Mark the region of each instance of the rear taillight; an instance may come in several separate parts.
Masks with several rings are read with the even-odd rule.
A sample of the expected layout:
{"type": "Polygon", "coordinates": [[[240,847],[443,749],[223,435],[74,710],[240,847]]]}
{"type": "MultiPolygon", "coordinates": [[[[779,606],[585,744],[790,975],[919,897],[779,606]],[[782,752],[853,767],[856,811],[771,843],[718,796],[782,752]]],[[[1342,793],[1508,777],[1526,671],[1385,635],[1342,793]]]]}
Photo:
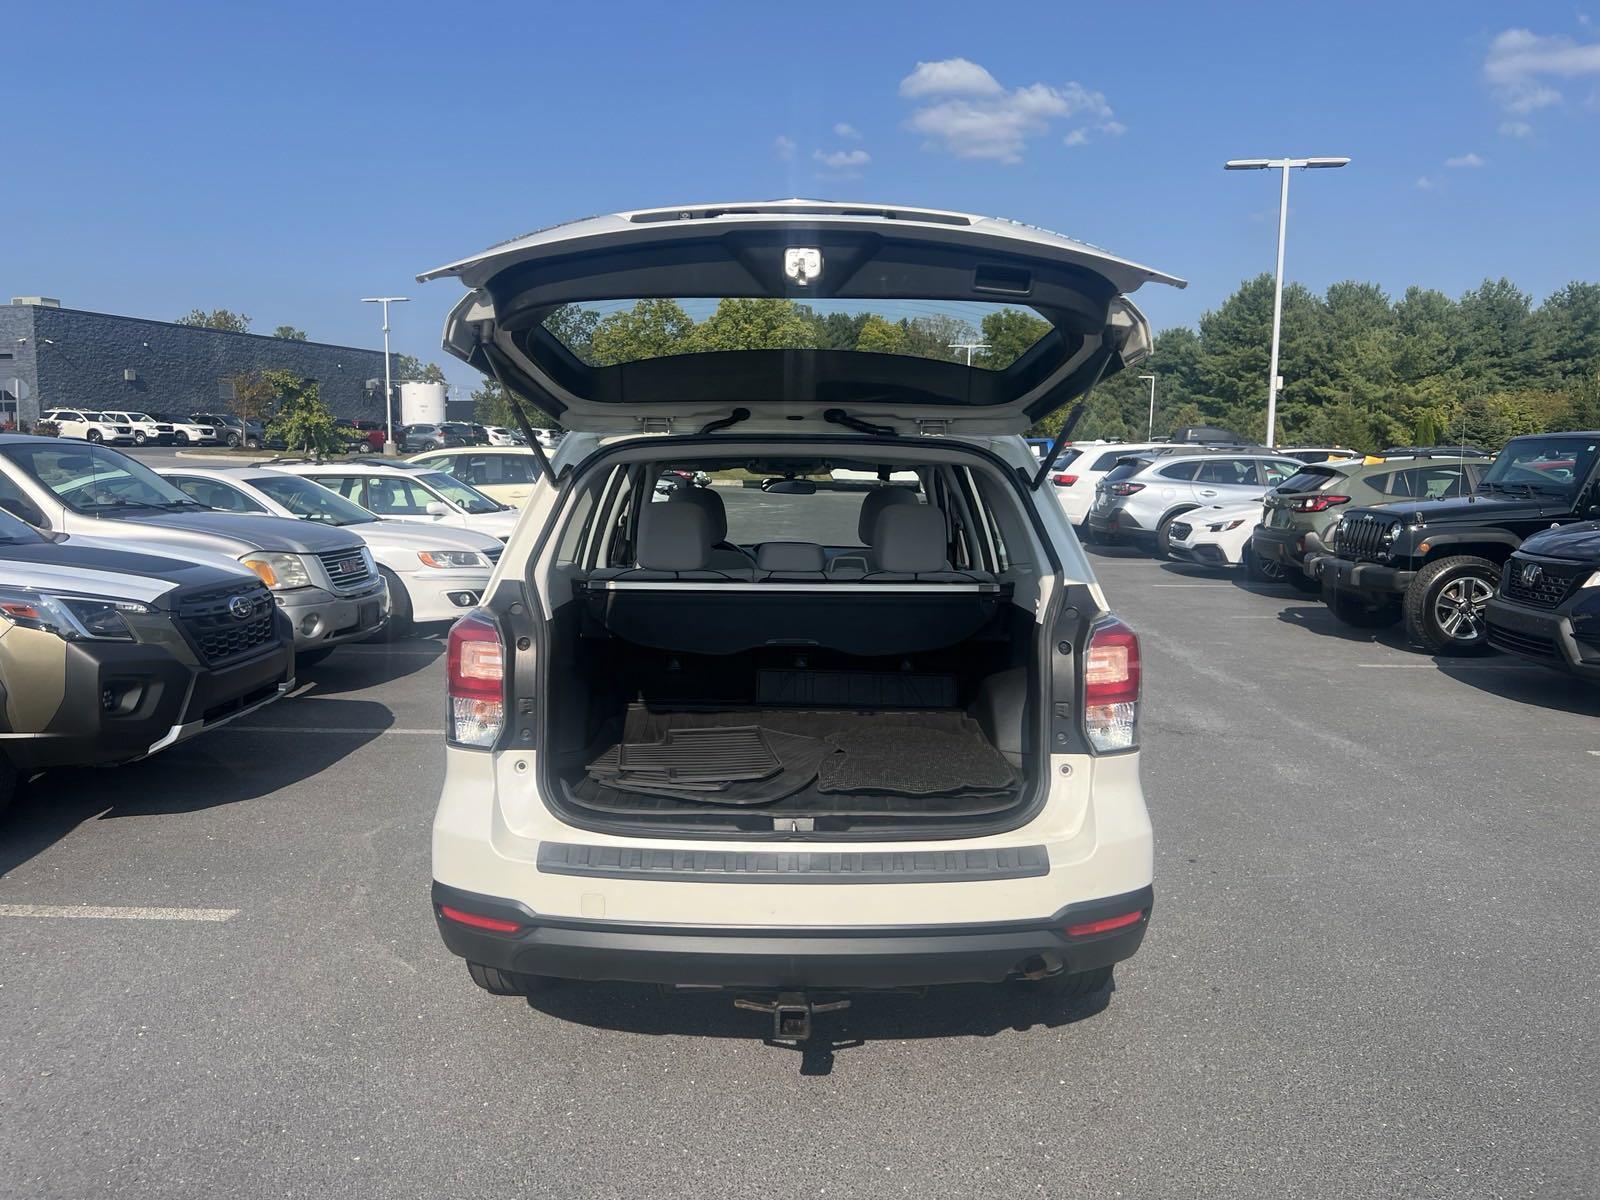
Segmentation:
{"type": "Polygon", "coordinates": [[[1078,476],[1073,474],[1058,473],[1052,476],[1052,481],[1056,486],[1063,487],[1069,487],[1074,485],[1078,481],[1078,476]]]}
{"type": "Polygon", "coordinates": [[[1127,750],[1137,746],[1137,722],[1141,685],[1141,654],[1137,635],[1117,617],[1106,617],[1096,624],[1091,632],[1085,655],[1084,680],[1084,710],[1085,732],[1092,747],[1099,752],[1127,750]]]}
{"type": "Polygon", "coordinates": [[[1129,482],[1119,482],[1107,485],[1108,491],[1117,496],[1130,496],[1144,489],[1145,485],[1141,483],[1129,482]]]}
{"type": "Polygon", "coordinates": [[[1350,497],[1335,495],[1320,495],[1294,499],[1289,503],[1289,507],[1292,511],[1300,513],[1315,513],[1324,511],[1335,506],[1349,502],[1350,497]]]}
{"type": "Polygon", "coordinates": [[[491,748],[499,738],[504,725],[504,647],[497,624],[483,609],[476,609],[461,618],[451,627],[448,640],[447,669],[449,699],[448,740],[457,745],[480,748],[491,748]]]}

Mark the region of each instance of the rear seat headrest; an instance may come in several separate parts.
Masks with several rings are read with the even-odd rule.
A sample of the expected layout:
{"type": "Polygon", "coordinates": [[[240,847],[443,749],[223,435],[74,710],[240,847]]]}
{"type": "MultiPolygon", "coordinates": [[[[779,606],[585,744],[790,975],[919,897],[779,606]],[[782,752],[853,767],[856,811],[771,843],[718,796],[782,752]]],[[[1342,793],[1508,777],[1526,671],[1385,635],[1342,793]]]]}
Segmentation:
{"type": "Polygon", "coordinates": [[[863,499],[858,520],[858,536],[863,544],[870,546],[876,544],[878,522],[884,512],[892,506],[919,502],[916,490],[910,486],[890,485],[869,491],[863,499]]]}
{"type": "Polygon", "coordinates": [[[691,503],[705,511],[709,521],[710,539],[713,545],[726,540],[728,527],[725,505],[721,497],[713,489],[694,486],[684,486],[672,491],[668,503],[691,503]]]}
{"type": "Polygon", "coordinates": [[[800,542],[768,542],[762,544],[758,552],[757,565],[759,570],[777,573],[823,573],[826,563],[824,551],[820,545],[800,542]]]}
{"type": "Polygon", "coordinates": [[[895,505],[883,511],[878,522],[878,536],[874,546],[878,568],[885,572],[910,574],[948,570],[945,516],[942,510],[930,505],[916,504],[912,505],[895,505]]]}
{"type": "Polygon", "coordinates": [[[636,556],[638,567],[649,570],[672,571],[701,570],[708,561],[712,543],[710,523],[705,510],[696,504],[673,503],[669,501],[645,503],[639,519],[636,556]]]}

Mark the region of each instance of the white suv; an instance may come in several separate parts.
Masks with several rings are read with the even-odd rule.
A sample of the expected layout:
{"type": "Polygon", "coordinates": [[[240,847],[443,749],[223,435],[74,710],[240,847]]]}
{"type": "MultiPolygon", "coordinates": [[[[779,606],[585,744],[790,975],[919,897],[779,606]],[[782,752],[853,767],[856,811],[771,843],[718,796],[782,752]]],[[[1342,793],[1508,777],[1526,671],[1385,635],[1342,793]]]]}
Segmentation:
{"type": "Polygon", "coordinates": [[[1152,550],[1159,557],[1169,556],[1172,523],[1185,513],[1200,507],[1237,504],[1260,499],[1270,490],[1296,474],[1304,464],[1277,454],[1215,450],[1203,453],[1136,453],[1124,457],[1100,479],[1087,523],[1096,537],[1131,542],[1152,550]]]}
{"type": "Polygon", "coordinates": [[[461,278],[470,291],[448,318],[444,345],[570,429],[527,502],[483,605],[450,633],[447,770],[433,834],[434,907],[443,939],[485,990],[512,995],[559,977],[719,987],[762,994],[741,1002],[775,1012],[778,1036],[801,1036],[817,992],[1030,978],[1069,997],[1098,991],[1142,940],[1152,907],[1152,833],[1139,779],[1140,642],[1113,614],[1021,431],[1149,353],[1149,324],[1124,294],[1171,277],[1031,226],[954,212],[789,201],[626,213],[550,228],[430,273],[461,278]],[[1002,369],[907,354],[815,348],[811,302],[855,314],[935,311],[977,327],[994,312],[1034,331],[1034,345],[1002,369]],[[692,296],[696,313],[767,323],[753,348],[703,352],[701,339],[587,350],[585,311],[668,306],[692,296]],[[665,471],[707,471],[714,485],[656,493],[653,482],[665,471]]]}
{"type": "Polygon", "coordinates": [[[158,419],[148,413],[105,410],[101,415],[116,425],[126,425],[131,427],[134,445],[142,446],[150,444],[165,445],[175,440],[175,431],[172,423],[158,419]]]}
{"type": "Polygon", "coordinates": [[[112,419],[109,415],[97,411],[52,409],[41,414],[41,420],[56,423],[60,437],[78,438],[97,443],[132,443],[134,439],[134,430],[129,424],[112,419]]]}

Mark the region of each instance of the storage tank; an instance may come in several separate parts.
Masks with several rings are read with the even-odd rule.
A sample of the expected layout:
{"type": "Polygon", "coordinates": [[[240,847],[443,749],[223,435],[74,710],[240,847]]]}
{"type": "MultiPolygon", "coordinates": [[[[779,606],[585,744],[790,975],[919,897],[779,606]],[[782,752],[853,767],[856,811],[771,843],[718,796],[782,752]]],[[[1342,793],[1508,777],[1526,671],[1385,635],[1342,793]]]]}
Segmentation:
{"type": "Polygon", "coordinates": [[[400,408],[400,425],[443,422],[446,418],[446,386],[439,383],[408,381],[399,384],[400,408]]]}

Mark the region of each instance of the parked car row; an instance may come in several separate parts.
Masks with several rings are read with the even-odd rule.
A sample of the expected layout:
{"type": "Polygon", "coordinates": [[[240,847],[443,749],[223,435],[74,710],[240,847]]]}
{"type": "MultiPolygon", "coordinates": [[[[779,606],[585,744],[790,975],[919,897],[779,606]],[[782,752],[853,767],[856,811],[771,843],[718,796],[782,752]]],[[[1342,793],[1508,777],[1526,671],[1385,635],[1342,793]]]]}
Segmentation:
{"type": "Polygon", "coordinates": [[[273,701],[291,687],[297,673],[352,641],[402,637],[419,626],[447,622],[481,602],[516,514],[470,488],[426,467],[347,463],[328,475],[312,464],[175,467],[159,472],[106,445],[35,436],[3,435],[0,449],[0,807],[22,778],[59,765],[112,765],[143,758],[273,701]],[[351,492],[395,508],[389,520],[349,499],[351,492]]]}
{"type": "Polygon", "coordinates": [[[1576,431],[1516,437],[1495,456],[1471,446],[1396,446],[1377,455],[1302,463],[1285,477],[1283,459],[1212,451],[1202,456],[1132,449],[1101,473],[1086,523],[1091,535],[1142,544],[1157,554],[1216,568],[1241,568],[1260,580],[1281,580],[1321,597],[1339,622],[1373,630],[1402,624],[1411,644],[1433,654],[1479,654],[1495,649],[1592,680],[1600,680],[1600,431],[1576,431]]]}

